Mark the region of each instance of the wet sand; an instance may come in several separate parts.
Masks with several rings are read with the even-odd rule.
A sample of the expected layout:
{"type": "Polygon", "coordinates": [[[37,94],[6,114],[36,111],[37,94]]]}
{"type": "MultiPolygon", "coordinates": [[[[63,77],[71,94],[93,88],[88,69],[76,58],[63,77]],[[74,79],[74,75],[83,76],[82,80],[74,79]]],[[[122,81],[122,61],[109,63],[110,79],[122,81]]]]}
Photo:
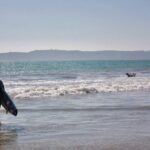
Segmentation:
{"type": "Polygon", "coordinates": [[[111,139],[102,139],[99,137],[94,137],[97,135],[93,135],[93,138],[83,137],[82,136],[78,137],[71,136],[67,137],[64,137],[60,139],[51,139],[35,141],[34,140],[30,142],[18,143],[15,140],[16,137],[14,136],[8,137],[10,138],[1,139],[0,142],[1,142],[0,146],[0,150],[9,150],[7,149],[16,150],[29,150],[27,149],[36,150],[40,150],[44,149],[45,150],[49,149],[56,150],[84,150],[82,149],[91,150],[148,150],[150,147],[149,140],[150,142],[150,137],[140,138],[139,137],[135,138],[130,138],[127,140],[120,142],[117,141],[117,139],[109,140],[111,139]]]}

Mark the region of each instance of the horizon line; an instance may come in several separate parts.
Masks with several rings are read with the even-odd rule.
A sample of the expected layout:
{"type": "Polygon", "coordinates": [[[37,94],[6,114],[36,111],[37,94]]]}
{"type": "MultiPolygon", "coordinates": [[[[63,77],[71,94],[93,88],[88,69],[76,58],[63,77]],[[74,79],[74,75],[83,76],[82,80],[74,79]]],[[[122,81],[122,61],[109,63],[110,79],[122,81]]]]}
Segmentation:
{"type": "Polygon", "coordinates": [[[76,49],[78,50],[72,49],[32,49],[34,50],[24,51],[26,50],[22,51],[13,51],[11,50],[7,52],[0,52],[0,54],[13,53],[30,53],[36,51],[66,51],[71,52],[75,51],[84,52],[105,52],[103,51],[110,52],[108,51],[114,52],[112,51],[117,52],[115,51],[120,52],[140,52],[141,51],[146,52],[150,51],[150,49],[145,49],[141,50],[143,49],[139,50],[141,49],[135,50],[128,50],[114,49],[110,50],[112,49],[97,50],[82,50],[76,49]]]}

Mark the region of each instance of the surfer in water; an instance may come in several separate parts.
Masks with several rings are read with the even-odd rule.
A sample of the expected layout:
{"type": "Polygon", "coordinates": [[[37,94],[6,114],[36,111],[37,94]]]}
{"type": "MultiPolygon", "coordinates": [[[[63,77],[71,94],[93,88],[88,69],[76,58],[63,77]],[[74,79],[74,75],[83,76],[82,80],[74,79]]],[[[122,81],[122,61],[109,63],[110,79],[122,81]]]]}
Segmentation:
{"type": "Polygon", "coordinates": [[[5,109],[7,114],[7,112],[8,112],[15,116],[17,116],[18,111],[16,107],[11,99],[7,93],[6,93],[4,85],[2,81],[0,79],[0,107],[2,105],[5,109]]]}
{"type": "Polygon", "coordinates": [[[136,73],[126,73],[127,77],[136,77],[136,73]]]}

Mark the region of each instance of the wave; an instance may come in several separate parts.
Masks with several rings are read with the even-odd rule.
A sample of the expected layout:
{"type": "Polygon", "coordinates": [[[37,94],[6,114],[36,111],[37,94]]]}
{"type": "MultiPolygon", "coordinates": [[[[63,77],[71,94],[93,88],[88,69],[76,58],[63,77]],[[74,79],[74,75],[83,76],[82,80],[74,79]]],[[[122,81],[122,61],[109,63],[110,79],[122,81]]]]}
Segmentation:
{"type": "Polygon", "coordinates": [[[123,77],[119,77],[115,78],[94,80],[84,80],[64,81],[66,80],[60,81],[42,81],[25,82],[21,81],[15,82],[11,81],[6,83],[6,89],[13,98],[31,98],[44,97],[55,96],[74,95],[78,95],[91,94],[100,93],[119,92],[129,91],[138,90],[150,90],[150,78],[146,77],[127,78],[123,77]]]}
{"type": "Polygon", "coordinates": [[[94,107],[90,107],[74,108],[75,107],[66,108],[68,107],[64,108],[42,108],[44,109],[40,108],[25,108],[19,109],[19,112],[40,112],[38,111],[43,112],[59,112],[59,111],[61,112],[66,111],[64,112],[69,112],[84,111],[89,111],[87,112],[92,111],[90,112],[97,111],[115,111],[113,110],[120,111],[130,111],[128,110],[137,111],[135,110],[142,111],[148,111],[150,110],[150,106],[145,105],[141,106],[136,105],[132,106],[121,106],[123,105],[117,106],[106,106],[102,105],[104,106],[94,107]]]}

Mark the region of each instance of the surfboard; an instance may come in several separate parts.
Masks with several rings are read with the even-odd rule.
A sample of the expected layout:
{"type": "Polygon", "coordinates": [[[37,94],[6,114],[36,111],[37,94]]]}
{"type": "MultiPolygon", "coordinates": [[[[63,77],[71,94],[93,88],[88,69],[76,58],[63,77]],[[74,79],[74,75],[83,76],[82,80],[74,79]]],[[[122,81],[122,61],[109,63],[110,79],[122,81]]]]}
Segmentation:
{"type": "Polygon", "coordinates": [[[8,112],[15,116],[17,116],[18,111],[15,105],[8,94],[6,93],[5,89],[1,88],[0,91],[0,105],[2,105],[5,109],[7,114],[7,112],[8,112]]]}

